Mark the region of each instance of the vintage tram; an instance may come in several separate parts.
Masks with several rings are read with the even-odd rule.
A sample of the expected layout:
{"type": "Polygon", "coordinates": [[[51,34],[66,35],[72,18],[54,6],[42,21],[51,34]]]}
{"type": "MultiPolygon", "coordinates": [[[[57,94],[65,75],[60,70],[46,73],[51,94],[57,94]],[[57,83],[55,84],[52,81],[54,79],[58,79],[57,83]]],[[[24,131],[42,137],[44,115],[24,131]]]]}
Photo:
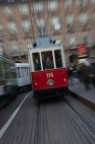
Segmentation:
{"type": "MultiPolygon", "coordinates": [[[[34,46],[34,47],[29,49],[29,53],[28,57],[30,65],[31,74],[32,82],[32,88],[34,92],[34,97],[38,97],[38,99],[40,94],[42,93],[54,91],[63,92],[61,93],[69,91],[68,90],[68,83],[67,70],[65,60],[64,49],[62,45],[57,45],[53,43],[55,42],[51,40],[50,37],[46,36],[42,36],[38,37],[34,46]]],[[[45,94],[44,95],[45,97],[45,94]]]]}

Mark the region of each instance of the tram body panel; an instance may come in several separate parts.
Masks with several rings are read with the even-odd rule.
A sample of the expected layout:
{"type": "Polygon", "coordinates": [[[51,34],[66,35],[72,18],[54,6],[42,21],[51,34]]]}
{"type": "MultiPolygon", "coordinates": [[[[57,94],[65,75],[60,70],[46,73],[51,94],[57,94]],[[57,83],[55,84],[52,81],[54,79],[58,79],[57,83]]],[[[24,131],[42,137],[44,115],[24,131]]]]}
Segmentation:
{"type": "Polygon", "coordinates": [[[40,90],[44,90],[53,89],[66,87],[68,86],[68,82],[67,78],[66,69],[62,68],[60,69],[47,70],[45,71],[34,72],[30,73],[32,74],[33,83],[33,87],[34,91],[40,90]]]}
{"type": "Polygon", "coordinates": [[[17,83],[18,87],[20,87],[30,85],[31,81],[30,83],[30,77],[27,77],[23,78],[15,78],[17,79],[17,83]]]}

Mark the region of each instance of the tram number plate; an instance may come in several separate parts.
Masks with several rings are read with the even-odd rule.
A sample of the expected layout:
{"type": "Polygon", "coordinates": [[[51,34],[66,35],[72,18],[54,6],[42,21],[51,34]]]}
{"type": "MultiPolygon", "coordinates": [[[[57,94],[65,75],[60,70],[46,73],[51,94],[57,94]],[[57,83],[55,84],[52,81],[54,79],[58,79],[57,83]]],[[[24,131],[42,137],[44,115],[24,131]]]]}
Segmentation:
{"type": "Polygon", "coordinates": [[[52,73],[48,73],[46,74],[47,78],[53,78],[54,76],[54,74],[52,73]]]}

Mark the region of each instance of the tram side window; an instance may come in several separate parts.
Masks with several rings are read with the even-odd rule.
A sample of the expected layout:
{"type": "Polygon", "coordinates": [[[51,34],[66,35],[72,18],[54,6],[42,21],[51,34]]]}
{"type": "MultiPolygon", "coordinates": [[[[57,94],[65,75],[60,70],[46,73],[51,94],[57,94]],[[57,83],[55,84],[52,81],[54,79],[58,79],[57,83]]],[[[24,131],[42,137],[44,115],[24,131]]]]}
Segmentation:
{"type": "Polygon", "coordinates": [[[6,78],[6,63],[4,61],[0,61],[0,76],[4,81],[6,78]]]}
{"type": "Polygon", "coordinates": [[[17,78],[20,78],[20,69],[21,68],[17,67],[17,78]]]}
{"type": "Polygon", "coordinates": [[[5,80],[5,69],[4,64],[2,60],[0,60],[0,85],[4,84],[5,80]]]}
{"type": "Polygon", "coordinates": [[[54,53],[55,53],[55,57],[56,67],[59,68],[63,66],[62,61],[61,50],[55,50],[54,53]]]}
{"type": "Polygon", "coordinates": [[[11,64],[7,63],[5,63],[6,75],[6,79],[11,79],[12,78],[11,71],[11,64]]]}
{"type": "Polygon", "coordinates": [[[43,70],[48,69],[53,69],[54,67],[53,58],[52,51],[45,51],[47,52],[42,52],[41,54],[42,58],[43,70]]]}
{"type": "Polygon", "coordinates": [[[14,65],[13,65],[9,63],[4,64],[6,65],[5,70],[6,68],[6,78],[9,79],[16,78],[16,71],[14,65]]]}
{"type": "Polygon", "coordinates": [[[40,57],[39,53],[33,53],[32,55],[33,59],[33,63],[34,69],[35,71],[40,70],[41,70],[41,66],[40,57]]]}
{"type": "Polygon", "coordinates": [[[10,69],[11,77],[12,78],[16,78],[16,69],[14,65],[11,65],[10,69]]]}

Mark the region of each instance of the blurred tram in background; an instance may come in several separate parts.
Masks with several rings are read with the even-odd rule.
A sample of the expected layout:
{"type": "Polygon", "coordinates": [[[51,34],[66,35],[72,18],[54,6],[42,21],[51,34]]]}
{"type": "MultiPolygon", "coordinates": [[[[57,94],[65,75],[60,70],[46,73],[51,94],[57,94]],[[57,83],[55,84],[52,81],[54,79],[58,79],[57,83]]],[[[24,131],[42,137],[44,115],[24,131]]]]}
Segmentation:
{"type": "Polygon", "coordinates": [[[29,63],[15,63],[7,58],[3,56],[0,56],[0,107],[3,107],[7,103],[11,100],[9,99],[15,98],[18,94],[20,92],[25,91],[33,88],[32,87],[32,86],[30,74],[30,67],[29,63]]]}
{"type": "Polygon", "coordinates": [[[62,92],[60,93],[67,92],[68,90],[68,85],[67,70],[65,62],[64,50],[62,45],[55,45],[50,39],[50,37],[46,36],[41,36],[39,37],[38,37],[34,48],[29,49],[29,53],[28,58],[29,58],[30,68],[32,80],[32,88],[34,92],[34,97],[40,98],[42,96],[40,95],[39,97],[39,94],[55,91],[62,92]]]}
{"type": "Polygon", "coordinates": [[[17,84],[19,91],[24,91],[33,87],[31,85],[30,70],[30,66],[29,63],[15,63],[16,71],[16,76],[17,84]]]}
{"type": "Polygon", "coordinates": [[[11,98],[12,98],[16,97],[18,90],[16,89],[18,89],[16,80],[16,76],[15,63],[7,58],[3,57],[5,56],[0,56],[0,107],[4,106],[10,99],[11,98]]]}

